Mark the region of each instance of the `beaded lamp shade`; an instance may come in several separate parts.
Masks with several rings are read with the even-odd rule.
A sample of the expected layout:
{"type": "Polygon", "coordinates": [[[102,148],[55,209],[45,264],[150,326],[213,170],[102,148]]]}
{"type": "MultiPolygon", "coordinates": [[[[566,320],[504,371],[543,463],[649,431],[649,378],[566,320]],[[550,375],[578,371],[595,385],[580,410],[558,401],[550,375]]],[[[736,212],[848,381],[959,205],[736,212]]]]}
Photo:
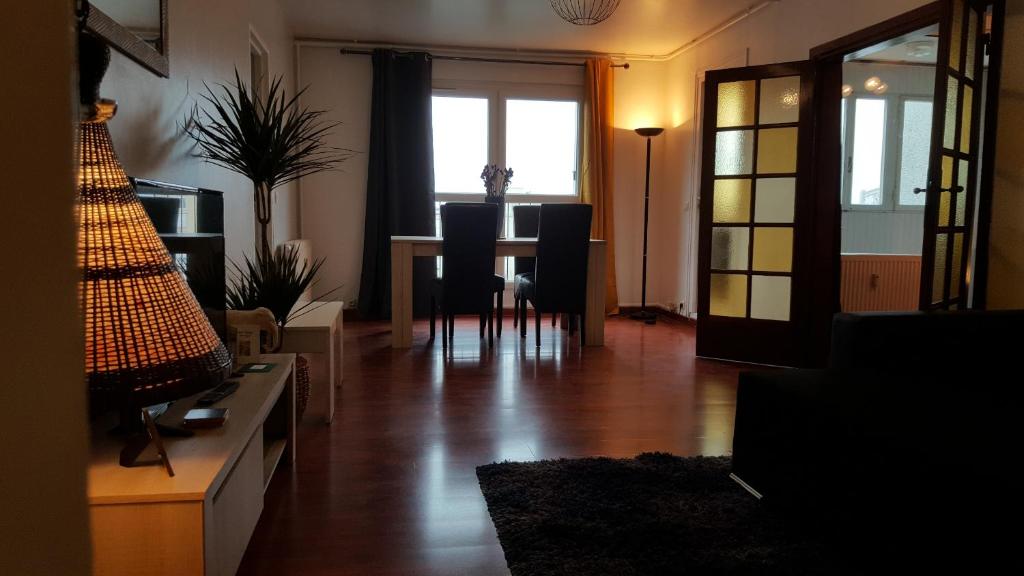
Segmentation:
{"type": "Polygon", "coordinates": [[[550,0],[552,8],[563,20],[576,25],[595,25],[605,20],[613,14],[619,5],[620,0],[550,0]]]}
{"type": "Polygon", "coordinates": [[[124,415],[137,408],[184,397],[218,384],[230,369],[230,357],[159,236],[117,158],[106,123],[117,107],[111,101],[93,98],[83,103],[84,117],[79,126],[78,263],[83,274],[79,292],[85,321],[86,373],[93,402],[104,408],[119,407],[124,415]]]}

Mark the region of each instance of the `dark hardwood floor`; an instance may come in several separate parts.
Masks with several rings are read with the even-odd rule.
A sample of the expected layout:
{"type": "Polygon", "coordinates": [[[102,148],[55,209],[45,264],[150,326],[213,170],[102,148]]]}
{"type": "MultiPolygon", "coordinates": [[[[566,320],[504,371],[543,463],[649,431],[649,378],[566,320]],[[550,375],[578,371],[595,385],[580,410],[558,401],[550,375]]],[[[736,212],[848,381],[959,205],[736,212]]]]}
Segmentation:
{"type": "Polygon", "coordinates": [[[606,346],[582,350],[567,345],[567,333],[544,323],[542,348],[533,347],[533,338],[519,340],[507,315],[504,334],[491,351],[479,340],[476,320],[467,319],[457,322],[455,347],[446,359],[438,342],[427,343],[427,323],[416,323],[412,349],[391,350],[389,323],[351,323],[345,326],[345,380],[332,426],[303,426],[300,431],[296,469],[279,469],[268,490],[263,513],[238,574],[367,575],[476,575],[509,574],[475,476],[475,466],[495,461],[594,456],[628,457],[644,451],[665,451],[680,455],[729,453],[731,445],[738,366],[695,359],[694,327],[665,321],[653,326],[614,317],[606,323],[606,346]]]}

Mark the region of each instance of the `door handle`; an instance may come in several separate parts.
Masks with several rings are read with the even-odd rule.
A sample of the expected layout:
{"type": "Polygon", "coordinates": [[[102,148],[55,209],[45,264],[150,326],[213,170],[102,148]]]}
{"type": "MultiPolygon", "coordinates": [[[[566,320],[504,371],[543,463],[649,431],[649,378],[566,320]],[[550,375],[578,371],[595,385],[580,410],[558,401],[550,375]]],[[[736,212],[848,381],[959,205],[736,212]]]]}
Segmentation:
{"type": "MultiPolygon", "coordinates": [[[[938,188],[934,190],[937,192],[951,192],[958,193],[963,191],[964,187],[959,185],[948,188],[938,188]]],[[[914,188],[913,191],[914,194],[919,194],[930,190],[927,188],[914,188]]]]}

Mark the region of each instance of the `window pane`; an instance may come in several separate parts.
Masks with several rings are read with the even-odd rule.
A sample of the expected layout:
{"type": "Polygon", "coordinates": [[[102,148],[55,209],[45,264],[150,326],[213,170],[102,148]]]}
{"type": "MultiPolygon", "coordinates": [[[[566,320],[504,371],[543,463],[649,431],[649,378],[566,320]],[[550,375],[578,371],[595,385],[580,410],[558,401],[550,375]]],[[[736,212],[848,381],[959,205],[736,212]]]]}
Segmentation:
{"type": "Polygon", "coordinates": [[[856,102],[853,153],[851,173],[851,205],[882,205],[882,183],[885,130],[885,100],[858,98],[856,102]]]}
{"type": "Polygon", "coordinates": [[[576,195],[576,182],[579,114],[577,101],[514,100],[509,98],[506,102],[506,165],[515,171],[508,193],[517,194],[576,195]]]}
{"type": "Polygon", "coordinates": [[[740,81],[720,84],[718,90],[717,127],[723,127],[747,126],[754,125],[755,81],[740,81]]]}
{"type": "Polygon", "coordinates": [[[479,173],[488,162],[488,100],[484,98],[432,96],[434,170],[435,188],[436,193],[485,193],[479,173]]]}
{"type": "Polygon", "coordinates": [[[790,223],[794,222],[795,202],[795,192],[796,178],[768,178],[757,180],[757,190],[755,206],[755,222],[762,223],[790,223]]]}
{"type": "Polygon", "coordinates": [[[759,140],[758,145],[757,172],[761,174],[782,173],[795,173],[797,168],[797,148],[798,128],[793,127],[787,128],[761,129],[758,133],[759,140]]]}
{"type": "Polygon", "coordinates": [[[715,181],[714,188],[713,222],[718,223],[743,223],[749,221],[750,209],[750,200],[751,182],[747,179],[723,179],[715,181]]]}
{"type": "Polygon", "coordinates": [[[787,277],[763,276],[753,275],[751,285],[751,303],[750,318],[784,321],[788,321],[790,314],[791,288],[791,279],[787,277]]]}
{"type": "Polygon", "coordinates": [[[749,130],[741,131],[721,131],[716,134],[715,175],[733,175],[750,174],[752,170],[753,142],[753,132],[749,130]]]}
{"type": "Polygon", "coordinates": [[[743,275],[721,274],[711,274],[710,291],[710,314],[715,316],[746,317],[747,281],[747,277],[743,275]]]}
{"type": "Polygon", "coordinates": [[[795,76],[762,80],[761,85],[760,112],[759,125],[797,122],[799,118],[800,88],[800,76],[795,76]]]}
{"type": "Polygon", "coordinates": [[[899,204],[921,206],[925,204],[926,194],[914,194],[914,188],[926,188],[927,182],[933,106],[930,101],[905,101],[903,107],[903,118],[901,140],[901,148],[899,198],[899,204]]]}
{"type": "Polygon", "coordinates": [[[749,228],[743,227],[713,227],[712,235],[711,268],[718,270],[748,270],[749,241],[749,228]]]}

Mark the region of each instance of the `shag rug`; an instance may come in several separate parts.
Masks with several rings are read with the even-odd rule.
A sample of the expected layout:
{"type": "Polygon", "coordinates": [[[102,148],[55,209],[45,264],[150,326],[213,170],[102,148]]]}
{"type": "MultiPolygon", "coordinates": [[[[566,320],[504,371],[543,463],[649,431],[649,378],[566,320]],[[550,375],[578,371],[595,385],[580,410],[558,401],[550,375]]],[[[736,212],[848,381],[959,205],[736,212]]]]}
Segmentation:
{"type": "Polygon", "coordinates": [[[662,453],[645,453],[631,459],[592,458],[524,463],[504,462],[477,467],[477,475],[512,576],[611,575],[619,576],[733,574],[832,574],[849,572],[814,534],[789,525],[729,478],[731,464],[728,457],[678,457],[662,453]]]}

